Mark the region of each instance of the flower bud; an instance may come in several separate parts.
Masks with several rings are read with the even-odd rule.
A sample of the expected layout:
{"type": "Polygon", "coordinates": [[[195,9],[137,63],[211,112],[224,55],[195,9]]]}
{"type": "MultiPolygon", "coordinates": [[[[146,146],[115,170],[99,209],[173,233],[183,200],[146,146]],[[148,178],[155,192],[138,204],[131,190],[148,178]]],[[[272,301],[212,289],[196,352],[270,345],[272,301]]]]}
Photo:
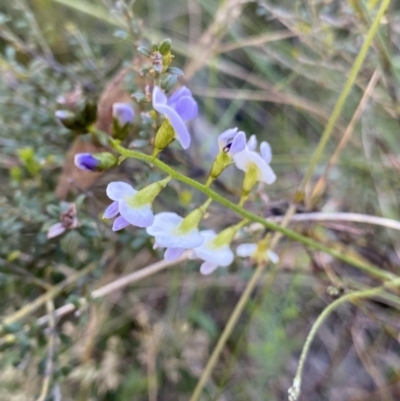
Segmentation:
{"type": "Polygon", "coordinates": [[[83,170],[96,172],[97,171],[103,171],[112,168],[118,164],[118,158],[114,155],[108,152],[104,152],[100,153],[93,154],[87,153],[79,153],[75,155],[74,163],[78,168],[83,170]]]}
{"type": "Polygon", "coordinates": [[[175,137],[175,133],[174,129],[170,123],[168,119],[165,119],[161,125],[155,137],[154,144],[154,155],[156,155],[164,149],[173,141],[175,137]]]}
{"type": "Polygon", "coordinates": [[[165,55],[170,52],[171,46],[171,39],[167,38],[160,44],[159,48],[159,52],[163,55],[165,55]]]}
{"type": "Polygon", "coordinates": [[[134,116],[134,112],[133,108],[130,104],[126,103],[114,103],[112,109],[113,118],[112,137],[123,141],[129,132],[129,131],[132,126],[134,116]]]}
{"type": "Polygon", "coordinates": [[[57,110],[55,113],[55,117],[67,128],[72,130],[74,126],[76,120],[76,116],[72,111],[66,110],[57,110]]]}
{"type": "Polygon", "coordinates": [[[84,134],[88,132],[88,128],[96,121],[97,117],[97,103],[93,100],[86,100],[78,109],[73,111],[69,110],[57,110],[55,115],[65,127],[76,132],[84,134]]]}

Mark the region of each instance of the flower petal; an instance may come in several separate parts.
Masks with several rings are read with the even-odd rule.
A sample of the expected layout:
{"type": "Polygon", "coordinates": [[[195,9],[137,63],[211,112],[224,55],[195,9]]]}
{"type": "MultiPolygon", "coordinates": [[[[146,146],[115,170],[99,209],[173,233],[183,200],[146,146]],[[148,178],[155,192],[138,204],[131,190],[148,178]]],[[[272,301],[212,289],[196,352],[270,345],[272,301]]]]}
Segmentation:
{"type": "Polygon", "coordinates": [[[118,202],[116,201],[114,201],[107,207],[103,215],[103,219],[104,218],[110,219],[115,217],[119,213],[118,208],[118,202]]]}
{"type": "Polygon", "coordinates": [[[113,231],[117,231],[122,229],[128,226],[129,226],[129,222],[125,220],[122,216],[118,216],[114,221],[112,228],[113,231]]]}
{"type": "Polygon", "coordinates": [[[238,168],[246,172],[252,164],[256,165],[259,175],[258,180],[264,182],[268,184],[272,184],[276,180],[276,176],[271,167],[264,160],[258,153],[251,151],[246,147],[243,151],[236,154],[233,158],[235,163],[238,168]]]}
{"type": "Polygon", "coordinates": [[[181,145],[183,149],[187,149],[190,145],[191,138],[187,128],[184,122],[177,112],[172,108],[168,106],[161,104],[153,104],[154,109],[160,113],[165,115],[169,119],[170,123],[174,129],[177,138],[181,145]]]}
{"type": "Polygon", "coordinates": [[[132,208],[125,200],[119,200],[119,212],[123,218],[131,224],[138,227],[148,227],[152,225],[154,220],[154,216],[151,208],[151,204],[147,204],[139,208],[132,208]]]}
{"type": "Polygon", "coordinates": [[[184,121],[187,121],[192,119],[196,117],[198,113],[198,107],[197,103],[192,97],[186,96],[185,97],[181,97],[174,107],[175,110],[184,121]]]}
{"type": "Polygon", "coordinates": [[[118,123],[119,123],[120,127],[124,127],[127,124],[129,124],[133,122],[134,114],[134,110],[131,104],[127,103],[114,103],[112,106],[112,112],[113,118],[117,119],[118,123]]]}
{"type": "Polygon", "coordinates": [[[95,158],[92,154],[88,153],[77,153],[74,157],[74,165],[80,169],[90,171],[95,171],[99,164],[99,160],[95,158]]]}
{"type": "Polygon", "coordinates": [[[153,107],[157,110],[155,107],[156,104],[165,105],[167,104],[167,98],[163,91],[157,86],[154,86],[152,94],[152,101],[153,107]]]}
{"type": "Polygon", "coordinates": [[[260,146],[260,152],[262,157],[267,164],[271,164],[270,163],[272,159],[272,151],[270,146],[268,142],[263,141],[260,146]]]}
{"type": "Polygon", "coordinates": [[[194,229],[182,235],[176,235],[172,232],[166,233],[162,235],[156,237],[157,243],[161,246],[175,248],[180,248],[189,249],[194,248],[201,245],[204,241],[204,239],[197,229],[194,229]]]}
{"type": "Polygon", "coordinates": [[[237,135],[238,130],[239,129],[235,127],[227,130],[221,133],[218,137],[218,144],[221,151],[230,141],[232,139],[237,135]]]}
{"type": "Polygon", "coordinates": [[[236,254],[241,257],[247,257],[251,256],[255,252],[257,248],[257,244],[253,243],[246,243],[238,246],[236,250],[236,254]]]}
{"type": "Polygon", "coordinates": [[[63,225],[62,223],[56,223],[50,227],[47,233],[47,238],[50,239],[60,235],[64,232],[66,231],[66,229],[63,225]]]}
{"type": "Polygon", "coordinates": [[[164,259],[168,261],[173,261],[178,259],[182,256],[185,251],[185,249],[181,248],[167,248],[164,254],[164,259]]]}
{"type": "Polygon", "coordinates": [[[252,156],[251,156],[253,152],[249,150],[247,146],[246,146],[244,150],[241,152],[239,152],[233,156],[233,159],[237,168],[241,170],[246,172],[249,166],[252,161],[252,156]]]}
{"type": "Polygon", "coordinates": [[[217,264],[218,266],[222,266],[224,267],[230,265],[234,259],[234,255],[228,245],[226,245],[217,248],[212,246],[208,243],[205,244],[194,249],[195,254],[201,259],[208,262],[217,264]]]}
{"type": "Polygon", "coordinates": [[[242,131],[241,131],[233,138],[229,151],[229,153],[233,156],[238,153],[242,151],[245,148],[246,144],[246,137],[244,132],[242,131]]]}
{"type": "Polygon", "coordinates": [[[204,242],[204,238],[196,228],[188,232],[181,234],[179,233],[178,228],[183,220],[184,219],[175,213],[168,212],[164,212],[156,215],[152,226],[147,228],[146,230],[148,234],[154,236],[157,244],[159,246],[170,248],[179,248],[190,249],[199,246],[204,242]]]}
{"type": "Polygon", "coordinates": [[[276,179],[276,175],[272,169],[269,164],[263,163],[262,166],[259,166],[260,172],[261,172],[260,181],[262,181],[266,183],[267,184],[272,184],[276,179]]]}
{"type": "Polygon", "coordinates": [[[107,195],[111,200],[116,201],[120,200],[127,196],[133,195],[138,191],[134,190],[132,186],[124,182],[120,181],[116,181],[114,182],[110,182],[107,187],[106,191],[107,195]]]}
{"type": "Polygon", "coordinates": [[[234,257],[233,253],[228,245],[224,245],[219,247],[215,247],[212,243],[216,236],[216,233],[212,230],[204,230],[199,233],[206,239],[203,244],[193,249],[197,257],[213,264],[217,264],[219,266],[227,266],[232,263],[234,257]]]}
{"type": "Polygon", "coordinates": [[[278,255],[274,252],[269,250],[267,251],[267,255],[269,259],[272,263],[276,264],[278,263],[280,259],[278,255]]]}
{"type": "Polygon", "coordinates": [[[168,101],[168,105],[174,108],[176,107],[176,105],[182,97],[192,97],[192,94],[190,90],[185,86],[182,87],[174,92],[171,96],[168,101]]]}
{"type": "Polygon", "coordinates": [[[147,228],[146,230],[149,235],[156,237],[163,235],[167,232],[169,232],[173,230],[180,225],[184,218],[175,213],[169,212],[162,212],[154,215],[154,221],[152,226],[147,228]]]}
{"type": "Polygon", "coordinates": [[[254,151],[256,149],[257,145],[257,140],[255,135],[251,135],[251,136],[248,141],[247,144],[248,149],[252,151],[254,151]]]}
{"type": "Polygon", "coordinates": [[[201,266],[200,269],[201,274],[206,275],[208,275],[214,272],[218,267],[216,264],[205,261],[201,266]]]}

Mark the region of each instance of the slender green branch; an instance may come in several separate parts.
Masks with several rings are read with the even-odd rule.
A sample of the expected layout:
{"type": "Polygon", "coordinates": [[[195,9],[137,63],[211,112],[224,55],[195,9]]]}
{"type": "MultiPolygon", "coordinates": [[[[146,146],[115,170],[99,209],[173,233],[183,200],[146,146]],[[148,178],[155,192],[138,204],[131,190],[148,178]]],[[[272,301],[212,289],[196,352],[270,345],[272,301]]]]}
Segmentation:
{"type": "Polygon", "coordinates": [[[400,279],[396,279],[379,287],[356,291],[347,294],[336,300],[325,308],[313,325],[308,335],[301,354],[298,367],[296,373],[293,383],[293,385],[289,390],[289,401],[296,401],[300,395],[302,374],[307,355],[313,340],[318,330],[331,312],[344,303],[364,298],[369,298],[377,296],[388,288],[400,286],[400,279]]]}
{"type": "Polygon", "coordinates": [[[319,160],[330,137],[336,122],[344,106],[349,93],[353,85],[375,35],[378,29],[381,19],[383,16],[390,3],[390,0],[383,0],[372,24],[369,30],[366,38],[361,48],[353,65],[347,80],[334,108],[316,149],[310,162],[308,169],[300,186],[300,190],[303,190],[310,179],[319,160]]]}
{"type": "Polygon", "coordinates": [[[385,280],[391,280],[397,276],[389,272],[384,271],[375,266],[364,261],[342,253],[334,249],[332,249],[294,231],[258,216],[233,203],[204,185],[186,176],[159,160],[136,150],[130,150],[121,146],[118,141],[110,140],[114,149],[124,156],[133,158],[144,161],[157,167],[174,178],[202,192],[215,201],[232,210],[244,218],[254,222],[258,222],[268,229],[279,232],[291,239],[299,242],[316,250],[322,251],[333,256],[338,259],[343,261],[356,267],[370,275],[385,280]]]}

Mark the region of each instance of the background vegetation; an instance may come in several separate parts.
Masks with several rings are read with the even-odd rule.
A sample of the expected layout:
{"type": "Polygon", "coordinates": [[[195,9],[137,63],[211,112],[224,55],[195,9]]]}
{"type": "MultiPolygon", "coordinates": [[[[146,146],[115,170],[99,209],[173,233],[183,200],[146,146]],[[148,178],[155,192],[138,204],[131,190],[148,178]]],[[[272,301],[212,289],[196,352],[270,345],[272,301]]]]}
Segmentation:
{"type": "MultiPolygon", "coordinates": [[[[49,241],[46,232],[67,206],[54,194],[73,136],[54,119],[58,97],[81,87],[87,96],[99,96],[114,76],[137,56],[136,46],[171,37],[176,65],[186,72],[182,82],[189,86],[199,103],[200,114],[191,128],[195,144],[187,155],[175,149],[165,159],[201,182],[216,151],[216,136],[233,125],[270,143],[274,154],[272,165],[278,177],[273,187],[260,187],[247,208],[262,216],[280,218],[291,204],[381,3],[373,0],[277,1],[265,0],[183,1],[43,0],[18,0],[0,4],[0,177],[2,188],[0,199],[0,284],[1,302],[0,401],[69,401],[188,400],[224,327],[255,267],[251,260],[238,260],[228,269],[220,269],[211,277],[200,276],[196,261],[186,261],[127,284],[89,302],[83,301],[96,289],[160,260],[144,230],[132,228],[114,234],[100,215],[106,204],[105,185],[117,177],[136,184],[149,181],[149,174],[159,174],[136,161],[99,178],[88,188],[77,188],[65,199],[76,204],[79,227],[49,241]],[[56,320],[51,311],[71,302],[77,310],[56,320]],[[37,300],[50,291],[51,295],[35,308],[37,300]],[[54,318],[42,319],[47,312],[54,318]]],[[[340,293],[380,284],[349,265],[283,238],[275,250],[281,258],[277,271],[267,267],[233,331],[202,394],[202,400],[285,400],[296,370],[301,349],[313,322],[327,305],[340,293]]],[[[348,212],[399,220],[400,166],[399,122],[400,32],[399,2],[393,0],[385,14],[310,181],[305,188],[305,198],[296,204],[297,213],[348,212]]],[[[382,299],[362,300],[343,305],[330,315],[317,334],[304,368],[301,400],[394,401],[400,397],[399,299],[393,290],[382,299]]],[[[399,233],[389,227],[354,223],[341,219],[321,222],[306,220],[291,227],[322,243],[398,275],[399,271],[399,233]]],[[[197,204],[200,194],[176,182],[156,208],[184,212],[197,204]]],[[[234,213],[214,205],[208,223],[219,230],[237,220],[234,213]]],[[[217,191],[234,200],[239,189],[232,171],[225,172],[217,191]]],[[[127,74],[123,87],[132,94],[136,75],[127,74]]]]}

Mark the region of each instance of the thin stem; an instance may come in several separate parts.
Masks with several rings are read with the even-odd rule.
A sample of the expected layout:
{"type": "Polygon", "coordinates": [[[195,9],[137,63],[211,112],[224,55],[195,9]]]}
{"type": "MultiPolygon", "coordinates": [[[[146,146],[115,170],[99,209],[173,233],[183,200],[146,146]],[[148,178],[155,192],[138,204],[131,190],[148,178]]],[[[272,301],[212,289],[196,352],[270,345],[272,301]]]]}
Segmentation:
{"type": "Polygon", "coordinates": [[[335,151],[330,158],[329,162],[327,164],[323,173],[319,179],[312,192],[311,199],[313,203],[320,197],[325,190],[327,185],[327,180],[328,174],[333,165],[336,163],[342,151],[350,139],[355,127],[361,116],[369,100],[380,77],[380,71],[376,69],[370,80],[370,81],[354,113],[352,118],[345,131],[335,151]]]}
{"type": "Polygon", "coordinates": [[[204,185],[184,175],[161,161],[143,153],[135,150],[130,150],[121,146],[118,141],[110,140],[112,147],[126,157],[130,157],[153,164],[174,178],[189,185],[194,188],[206,194],[213,200],[234,211],[242,217],[254,222],[258,222],[268,229],[279,232],[292,240],[297,241],[314,249],[325,252],[336,258],[354,266],[375,277],[385,280],[391,280],[397,276],[382,270],[375,266],[364,261],[342,253],[334,249],[332,249],[294,231],[286,228],[278,224],[258,216],[233,203],[204,185]]]}
{"type": "Polygon", "coordinates": [[[47,311],[49,318],[49,333],[48,350],[46,366],[41,392],[37,401],[45,401],[49,390],[52,377],[53,369],[56,337],[55,330],[54,303],[52,299],[47,300],[47,311]]]}
{"type": "Polygon", "coordinates": [[[306,185],[310,179],[319,160],[330,137],[336,122],[345,104],[346,100],[366,56],[373,39],[379,27],[380,21],[384,14],[390,3],[390,0],[383,0],[377,13],[372,25],[369,30],[366,38],[360,50],[349,74],[349,76],[338,99],[319,142],[318,146],[313,155],[309,165],[308,169],[300,186],[300,190],[303,191],[306,185]]]}
{"type": "Polygon", "coordinates": [[[289,390],[289,401],[296,401],[300,394],[301,382],[302,374],[307,355],[313,340],[319,328],[332,311],[342,304],[351,301],[364,298],[370,298],[378,295],[388,288],[400,286],[400,279],[396,279],[379,287],[358,291],[352,292],[341,297],[333,302],[325,308],[313,325],[308,335],[301,354],[298,367],[296,373],[293,383],[293,385],[289,390]]]}
{"type": "MultiPolygon", "coordinates": [[[[302,213],[294,215],[290,218],[291,223],[292,222],[325,221],[336,221],[353,222],[369,224],[376,225],[397,230],[400,230],[400,222],[392,219],[355,213],[346,213],[342,212],[324,213],[315,212],[313,213],[302,213]]],[[[280,216],[270,218],[271,221],[275,221],[280,222],[283,218],[280,216]]]]}
{"type": "MultiPolygon", "coordinates": [[[[154,274],[168,267],[174,266],[188,259],[189,253],[186,252],[178,259],[174,261],[170,261],[162,260],[139,270],[117,279],[93,291],[90,296],[91,299],[96,299],[101,298],[109,294],[122,289],[131,284],[137,282],[154,274]]],[[[68,303],[57,309],[54,313],[55,317],[58,318],[74,311],[78,304],[83,305],[87,302],[86,298],[82,298],[76,303],[68,303]]],[[[49,315],[44,315],[37,320],[36,324],[40,326],[44,325],[49,320],[49,315]]]]}
{"type": "Polygon", "coordinates": [[[24,307],[20,309],[10,316],[5,318],[0,326],[0,334],[4,333],[4,326],[12,324],[22,319],[35,311],[48,302],[48,301],[53,299],[57,296],[68,287],[72,284],[76,282],[88,274],[95,269],[96,265],[95,263],[92,263],[84,269],[69,277],[65,280],[59,284],[53,287],[48,291],[24,307]]]}
{"type": "Polygon", "coordinates": [[[203,388],[210,376],[220,354],[225,344],[243,311],[245,306],[261,275],[264,269],[264,264],[259,264],[254,272],[243,293],[239,301],[231,315],[222,333],[219,338],[217,343],[205,367],[193,393],[189,401],[197,401],[199,398],[203,388]]]}

